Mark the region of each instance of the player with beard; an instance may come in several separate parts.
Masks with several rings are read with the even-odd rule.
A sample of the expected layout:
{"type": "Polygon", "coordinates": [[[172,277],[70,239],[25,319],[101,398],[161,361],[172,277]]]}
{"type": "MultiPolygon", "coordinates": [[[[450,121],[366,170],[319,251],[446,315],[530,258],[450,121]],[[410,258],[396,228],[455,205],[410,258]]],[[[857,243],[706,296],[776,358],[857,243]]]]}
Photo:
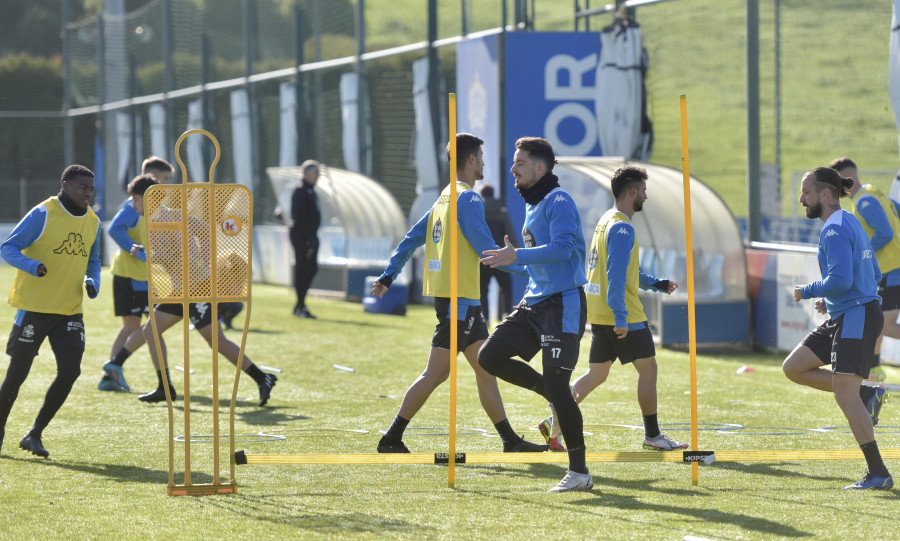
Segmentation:
{"type": "MultiPolygon", "coordinates": [[[[660,432],[657,417],[657,364],[655,358],[655,344],[638,293],[639,289],[654,290],[670,294],[678,287],[677,282],[658,278],[642,272],[639,267],[639,249],[631,219],[635,213],[641,211],[647,198],[646,189],[647,173],[645,169],[633,166],[623,166],[616,170],[611,178],[611,189],[616,203],[598,221],[591,243],[586,287],[587,317],[592,329],[592,339],[588,371],[575,381],[573,391],[575,400],[579,403],[593,390],[605,381],[616,358],[623,364],[632,364],[638,373],[637,396],[643,419],[645,432],[644,447],[653,450],[670,450],[687,448],[687,444],[675,441],[660,432]]],[[[559,440],[560,430],[555,417],[549,417],[538,426],[553,450],[562,450],[559,440]]]]}
{"type": "Polygon", "coordinates": [[[868,468],[863,478],[845,489],[886,489],[892,487],[893,481],[883,461],[875,439],[873,423],[881,403],[878,391],[883,395],[884,390],[861,386],[862,381],[868,377],[872,365],[875,343],[882,330],[883,316],[877,291],[881,272],[868,236],[857,218],[841,208],[840,197],[848,196],[853,181],[830,168],[821,167],[806,173],[802,179],[800,203],[805,207],[808,219],[821,219],[824,223],[817,250],[817,256],[822,276],[821,280],[794,287],[793,296],[795,301],[814,298],[816,311],[831,316],[805,337],[783,362],[783,370],[790,381],[834,394],[836,402],[846,417],[852,432],[864,455],[868,468]],[[872,395],[867,400],[866,391],[872,395]]]}
{"type": "Polygon", "coordinates": [[[503,249],[485,251],[482,262],[493,267],[518,263],[526,267],[529,279],[524,297],[512,312],[494,330],[479,352],[478,362],[490,373],[510,383],[536,392],[550,403],[554,417],[558,415],[560,427],[568,449],[569,466],[566,475],[550,492],[589,491],[594,485],[586,464],[582,414],[570,391],[569,383],[578,359],[580,344],[586,326],[585,277],[585,245],[579,213],[571,196],[559,186],[558,177],[551,172],[556,161],[551,143],[544,138],[526,137],[517,139],[513,165],[510,170],[516,180],[515,184],[526,204],[522,248],[514,248],[507,236],[503,249]],[[542,359],[542,373],[537,372],[528,363],[540,351],[542,359]]]}

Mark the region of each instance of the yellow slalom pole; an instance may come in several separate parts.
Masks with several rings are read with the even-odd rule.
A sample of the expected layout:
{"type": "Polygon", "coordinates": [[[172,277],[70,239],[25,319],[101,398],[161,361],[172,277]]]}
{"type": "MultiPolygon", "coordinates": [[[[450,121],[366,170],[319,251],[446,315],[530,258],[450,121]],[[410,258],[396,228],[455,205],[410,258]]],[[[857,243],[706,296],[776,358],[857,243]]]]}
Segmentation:
{"type": "Polygon", "coordinates": [[[449,119],[450,177],[450,214],[452,221],[449,225],[451,250],[450,267],[451,274],[450,289],[450,397],[449,430],[448,475],[448,487],[453,488],[455,483],[456,451],[456,400],[457,394],[458,302],[458,253],[457,178],[456,123],[456,93],[449,93],[449,119]]]}
{"type": "MultiPolygon", "coordinates": [[[[692,229],[692,219],[690,189],[690,174],[687,123],[686,97],[683,93],[680,98],[682,152],[683,166],[684,214],[685,218],[686,276],[688,299],[688,313],[690,377],[691,415],[691,449],[695,451],[699,450],[698,429],[697,379],[696,374],[696,337],[695,304],[693,256],[692,229]]],[[[692,485],[697,486],[699,481],[699,467],[697,462],[691,462],[692,485]]]]}

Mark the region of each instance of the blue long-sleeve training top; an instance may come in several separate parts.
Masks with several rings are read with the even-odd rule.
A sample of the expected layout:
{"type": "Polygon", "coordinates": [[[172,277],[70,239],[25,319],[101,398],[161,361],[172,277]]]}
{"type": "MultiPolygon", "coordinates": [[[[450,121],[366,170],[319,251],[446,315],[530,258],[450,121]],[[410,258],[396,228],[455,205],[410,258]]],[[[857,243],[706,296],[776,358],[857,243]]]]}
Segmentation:
{"type": "MultiPolygon", "coordinates": [[[[485,220],[485,210],[482,198],[474,190],[464,190],[458,194],[457,203],[458,223],[463,235],[479,256],[486,250],[498,249],[485,220]]],[[[428,226],[429,218],[435,206],[432,206],[418,222],[412,227],[393,253],[387,267],[378,280],[389,276],[391,280],[395,279],[417,248],[425,244],[428,232],[428,226]]],[[[521,265],[502,266],[500,269],[525,276],[525,272],[521,265]]],[[[464,299],[460,296],[460,304],[469,305],[480,305],[480,299],[464,299]]]]}
{"type": "Polygon", "coordinates": [[[881,273],[870,241],[858,219],[848,212],[841,210],[832,214],[827,220],[820,235],[817,254],[822,279],[805,285],[801,288],[801,297],[806,299],[823,297],[830,317],[835,318],[848,309],[880,298],[877,294],[878,283],[881,279],[881,273]]]}
{"type": "MultiPolygon", "coordinates": [[[[37,270],[41,262],[25,256],[22,251],[35,242],[42,234],[46,225],[47,211],[43,205],[38,205],[31,210],[16,226],[10,235],[0,246],[0,255],[12,266],[34,276],[38,276],[37,270]]],[[[99,293],[101,263],[99,253],[100,248],[101,228],[98,222],[97,236],[90,249],[84,282],[94,288],[94,294],[88,297],[95,298],[99,293]]]]}
{"type": "MultiPolygon", "coordinates": [[[[882,206],[877,198],[871,195],[863,194],[855,203],[857,210],[859,214],[874,231],[870,239],[873,249],[876,253],[892,241],[896,233],[892,228],[885,209],[882,206]]],[[[900,269],[895,269],[885,273],[886,285],[889,287],[900,285],[900,269]]]]}
{"type": "MultiPolygon", "coordinates": [[[[625,298],[627,271],[630,264],[632,251],[635,243],[635,234],[633,226],[628,222],[622,221],[614,224],[607,233],[607,246],[608,256],[606,270],[608,279],[607,302],[614,315],[616,327],[627,327],[628,312],[625,298]],[[624,230],[626,234],[620,234],[618,230],[624,230]]],[[[665,291],[654,286],[661,279],[645,273],[639,269],[639,288],[645,290],[655,289],[661,291],[665,291]]],[[[635,328],[644,324],[635,324],[635,328]]]]}
{"type": "MultiPolygon", "coordinates": [[[[113,218],[108,227],[108,231],[110,236],[122,251],[129,253],[134,242],[128,234],[127,230],[132,229],[137,225],[141,215],[134,208],[133,203],[133,199],[129,198],[113,218]]],[[[146,263],[146,251],[140,250],[135,257],[141,261],[146,263]]]]}
{"type": "Polygon", "coordinates": [[[529,305],[533,305],[556,293],[583,286],[587,281],[585,271],[585,243],[579,215],[575,204],[570,195],[561,188],[555,188],[535,205],[526,204],[526,213],[523,231],[523,248],[517,249],[517,263],[525,265],[529,275],[529,280],[524,297],[529,305]]]}

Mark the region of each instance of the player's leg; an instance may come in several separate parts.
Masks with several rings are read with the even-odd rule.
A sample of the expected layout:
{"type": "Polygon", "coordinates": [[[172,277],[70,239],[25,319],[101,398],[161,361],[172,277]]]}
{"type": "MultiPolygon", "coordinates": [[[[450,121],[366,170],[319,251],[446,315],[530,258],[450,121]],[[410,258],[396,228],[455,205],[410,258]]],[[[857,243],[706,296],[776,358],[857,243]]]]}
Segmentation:
{"type": "Polygon", "coordinates": [[[448,378],[450,369],[450,349],[432,346],[425,369],[407,389],[398,412],[386,432],[379,441],[377,448],[379,453],[409,453],[408,447],[401,441],[406,428],[413,417],[422,407],[435,389],[448,378]]]}
{"type": "Polygon", "coordinates": [[[113,359],[120,349],[124,346],[127,339],[131,334],[140,329],[141,325],[141,315],[127,315],[122,317],[122,326],[115,338],[111,348],[110,359],[113,359]]]}
{"type": "Polygon", "coordinates": [[[873,381],[882,381],[886,379],[886,373],[881,365],[880,350],[883,335],[896,339],[900,338],[900,325],[897,320],[900,313],[900,284],[895,284],[900,276],[900,268],[885,273],[878,285],[878,294],[881,298],[881,306],[884,318],[881,334],[875,346],[872,366],[868,380],[873,381]]]}
{"type": "Polygon", "coordinates": [[[481,340],[470,345],[465,349],[464,354],[475,374],[480,403],[493,424],[506,420],[506,415],[500,392],[496,377],[485,371],[477,361],[478,352],[485,341],[481,340]]]}
{"type": "MultiPolygon", "coordinates": [[[[896,308],[883,310],[884,322],[882,332],[875,345],[873,363],[868,380],[875,381],[882,381],[886,379],[886,374],[881,364],[880,352],[883,337],[886,336],[897,339],[900,338],[900,325],[897,321],[900,314],[900,309],[896,308]]],[[[895,290],[900,288],[899,286],[894,288],[888,288],[893,296],[895,290]]],[[[890,305],[884,304],[883,300],[883,307],[897,305],[895,300],[890,305]]]]}
{"type": "Polygon", "coordinates": [[[241,360],[240,353],[240,346],[227,337],[219,320],[213,321],[211,305],[207,303],[190,304],[189,317],[195,328],[212,349],[213,343],[213,333],[217,333],[217,341],[218,353],[224,356],[234,365],[240,364],[242,370],[257,383],[260,395],[258,406],[265,406],[278,379],[274,374],[267,374],[261,371],[250,359],[245,353],[241,360]]]}
{"type": "MultiPolygon", "coordinates": [[[[869,410],[869,405],[860,399],[861,383],[869,375],[874,349],[874,345],[883,327],[883,315],[878,301],[872,301],[864,305],[854,307],[846,311],[837,318],[833,354],[833,387],[836,401],[846,418],[853,434],[866,460],[868,468],[864,477],[859,481],[847,487],[852,489],[889,488],[894,484],[884,464],[876,441],[873,427],[877,420],[877,411],[873,412],[869,410]]],[[[879,409],[883,396],[876,397],[879,409]]]]}
{"type": "Polygon", "coordinates": [[[58,319],[49,332],[48,337],[56,360],[57,374],[47,391],[42,405],[32,427],[20,443],[20,447],[44,458],[50,454],[42,445],[42,431],[47,426],[64,403],[80,373],[80,368],[85,346],[85,331],[81,314],[66,316],[54,316],[58,319]]]}
{"type": "Polygon", "coordinates": [[[852,489],[883,488],[890,488],[894,483],[882,459],[875,437],[872,420],[870,414],[859,397],[859,389],[863,378],[856,374],[841,374],[835,373],[833,384],[835,399],[847,419],[852,432],[863,453],[867,463],[867,472],[861,480],[844,488],[852,489]]]}
{"type": "Polygon", "coordinates": [[[478,362],[486,372],[512,384],[534,391],[549,401],[544,387],[543,376],[526,362],[512,358],[517,357],[530,360],[540,349],[540,342],[528,322],[526,313],[532,309],[521,304],[497,326],[481,347],[478,354],[478,362]]]}
{"type": "Polygon", "coordinates": [[[897,320],[900,315],[900,309],[885,310],[883,313],[885,321],[884,320],[882,335],[897,339],[900,338],[900,324],[897,320]]]}
{"type": "Polygon", "coordinates": [[[46,336],[49,328],[48,324],[51,316],[18,310],[15,316],[13,328],[7,342],[6,352],[10,358],[9,366],[3,381],[0,385],[0,448],[5,434],[5,425],[20,388],[26,379],[42,342],[46,336]]]}
{"type": "Polygon", "coordinates": [[[835,330],[835,322],[829,318],[806,336],[794,349],[783,362],[782,369],[788,379],[796,383],[832,393],[832,384],[831,371],[827,366],[831,361],[832,344],[835,330]]]}
{"type": "Polygon", "coordinates": [[[553,408],[554,417],[557,417],[567,450],[569,462],[567,474],[550,492],[560,492],[576,490],[589,490],[594,486],[585,461],[586,448],[583,431],[583,416],[570,387],[571,378],[579,357],[580,343],[586,325],[586,303],[583,289],[579,288],[549,296],[536,306],[530,317],[530,322],[540,338],[544,385],[553,408]]]}
{"type": "Polygon", "coordinates": [[[613,361],[598,363],[589,363],[588,371],[574,381],[573,390],[574,397],[579,404],[595,389],[601,385],[607,380],[613,361]]]}
{"type": "Polygon", "coordinates": [[[661,433],[658,422],[658,409],[657,390],[658,366],[654,356],[635,360],[631,363],[638,373],[637,392],[638,401],[642,414],[645,431],[645,437],[643,445],[645,449],[664,451],[687,448],[689,444],[676,441],[661,433]]]}
{"type": "Polygon", "coordinates": [[[182,320],[182,306],[178,304],[158,304],[154,311],[154,318],[156,322],[156,331],[149,318],[142,328],[142,334],[148,348],[158,381],[158,387],[153,391],[139,396],[139,400],[150,403],[165,401],[165,392],[163,376],[163,371],[169,384],[169,390],[173,400],[175,396],[175,391],[167,364],[167,349],[162,335],[167,330],[182,320]],[[156,346],[155,337],[158,337],[160,344],[160,350],[156,346]]]}
{"type": "MultiPolygon", "coordinates": [[[[542,452],[549,449],[548,445],[535,444],[526,440],[513,429],[506,415],[496,378],[485,371],[478,362],[478,351],[488,335],[486,320],[479,307],[471,307],[467,316],[467,321],[473,317],[476,322],[472,326],[467,336],[459,336],[460,343],[465,344],[468,339],[476,338],[464,348],[464,355],[475,373],[480,402],[498,433],[503,443],[504,452],[542,452]]],[[[465,334],[465,328],[460,328],[460,335],[465,334]]]]}
{"type": "Polygon", "coordinates": [[[852,432],[858,443],[862,444],[875,439],[873,426],[871,418],[859,396],[859,389],[862,378],[855,374],[840,374],[836,373],[832,375],[835,400],[847,419],[852,432]]]}
{"type": "Polygon", "coordinates": [[[99,390],[108,390],[130,392],[130,387],[124,377],[123,365],[134,350],[144,342],[142,338],[138,344],[134,345],[133,336],[142,337],[141,325],[141,315],[148,312],[148,299],[146,287],[146,282],[136,281],[129,278],[113,275],[114,314],[122,318],[123,324],[112,345],[109,360],[102,366],[104,374],[98,385],[99,390]],[[132,348],[126,348],[130,341],[132,348]],[[138,286],[143,283],[143,287],[138,286]]]}
{"type": "MultiPolygon", "coordinates": [[[[125,346],[132,335],[143,336],[140,316],[127,315],[122,317],[123,324],[113,343],[109,360],[102,367],[104,375],[98,386],[100,390],[110,390],[130,392],[130,387],[124,377],[123,364],[131,354],[133,350],[129,350],[125,346]]],[[[140,342],[143,343],[143,337],[140,342]]]]}

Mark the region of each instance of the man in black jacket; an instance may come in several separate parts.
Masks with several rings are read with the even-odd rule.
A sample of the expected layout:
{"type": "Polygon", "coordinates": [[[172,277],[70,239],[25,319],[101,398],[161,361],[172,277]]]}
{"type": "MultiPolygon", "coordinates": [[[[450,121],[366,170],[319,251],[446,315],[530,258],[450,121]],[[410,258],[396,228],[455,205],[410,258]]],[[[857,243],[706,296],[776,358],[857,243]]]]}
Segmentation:
{"type": "Polygon", "coordinates": [[[303,173],[302,183],[293,192],[291,200],[291,209],[292,225],[290,231],[290,238],[295,254],[294,283],[297,296],[297,302],[292,313],[299,318],[316,318],[309,311],[305,304],[305,299],[313,279],[318,269],[317,258],[319,245],[317,233],[321,220],[321,215],[317,196],[314,190],[320,171],[319,163],[313,160],[307,160],[301,165],[303,173]]]}

